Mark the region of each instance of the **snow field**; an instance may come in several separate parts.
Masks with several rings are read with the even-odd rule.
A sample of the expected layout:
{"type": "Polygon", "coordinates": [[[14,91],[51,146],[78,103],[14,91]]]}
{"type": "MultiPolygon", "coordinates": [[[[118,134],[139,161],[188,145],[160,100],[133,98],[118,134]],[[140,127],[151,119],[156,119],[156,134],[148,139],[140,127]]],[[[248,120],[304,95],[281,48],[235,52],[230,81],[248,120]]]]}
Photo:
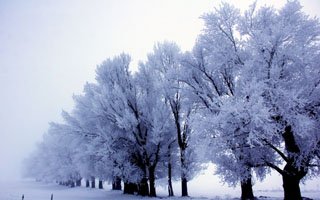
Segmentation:
{"type": "MultiPolygon", "coordinates": [[[[124,200],[149,199],[149,197],[145,197],[128,195],[123,195],[121,191],[114,191],[110,190],[111,186],[106,183],[103,190],[80,187],[70,188],[52,183],[35,182],[34,180],[21,180],[23,181],[0,182],[0,200],[21,200],[23,193],[25,197],[24,200],[50,200],[51,194],[53,194],[53,200],[124,200]]],[[[175,197],[169,198],[167,196],[167,190],[166,186],[159,186],[164,184],[165,180],[161,180],[157,181],[158,185],[157,190],[158,199],[185,200],[235,200],[240,198],[240,187],[233,188],[226,185],[222,185],[217,177],[207,170],[202,174],[198,176],[188,184],[190,197],[186,198],[180,197],[180,183],[177,181],[173,183],[175,197]]],[[[262,183],[257,182],[253,187],[255,196],[264,200],[278,200],[283,199],[283,192],[277,176],[273,174],[262,183]]],[[[304,196],[316,200],[320,200],[320,180],[316,179],[311,181],[306,182],[306,185],[301,184],[302,194],[304,196]]]]}

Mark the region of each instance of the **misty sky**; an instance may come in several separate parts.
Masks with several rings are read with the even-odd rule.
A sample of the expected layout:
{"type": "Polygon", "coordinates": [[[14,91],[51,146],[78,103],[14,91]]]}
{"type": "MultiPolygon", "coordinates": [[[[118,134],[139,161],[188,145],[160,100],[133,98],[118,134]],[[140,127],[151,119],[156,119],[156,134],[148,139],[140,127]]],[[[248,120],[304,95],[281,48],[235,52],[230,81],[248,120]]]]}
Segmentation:
{"type": "MultiPolygon", "coordinates": [[[[169,40],[175,41],[184,50],[190,50],[197,36],[203,27],[202,20],[198,18],[205,12],[212,10],[221,1],[213,0],[102,0],[67,0],[27,0],[0,0],[0,137],[0,180],[11,178],[18,179],[20,175],[21,162],[35,147],[48,127],[48,122],[61,120],[60,114],[63,109],[69,111],[73,108],[72,95],[81,93],[84,83],[94,81],[96,65],[100,63],[105,59],[123,52],[129,53],[133,59],[133,64],[146,57],[147,52],[152,51],[153,44],[158,41],[169,40]]],[[[312,16],[319,16],[320,0],[302,0],[301,2],[306,12],[312,16]]],[[[261,5],[268,3],[278,7],[284,5],[285,0],[262,0],[257,2],[261,5]]],[[[230,0],[231,3],[243,8],[249,5],[251,1],[239,0],[230,0]]]]}

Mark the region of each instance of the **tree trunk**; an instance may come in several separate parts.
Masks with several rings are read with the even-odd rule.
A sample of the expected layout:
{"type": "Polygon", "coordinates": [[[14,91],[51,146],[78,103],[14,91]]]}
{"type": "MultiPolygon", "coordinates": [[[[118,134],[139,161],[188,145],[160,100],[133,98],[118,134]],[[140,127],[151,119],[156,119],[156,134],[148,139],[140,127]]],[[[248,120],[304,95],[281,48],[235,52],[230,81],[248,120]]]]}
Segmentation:
{"type": "Polygon", "coordinates": [[[112,184],[112,190],[121,190],[122,189],[121,186],[121,178],[120,178],[117,176],[116,175],[113,179],[112,184]]]}
{"type": "Polygon", "coordinates": [[[101,180],[99,180],[98,188],[101,189],[103,189],[103,181],[101,180]]]}
{"type": "Polygon", "coordinates": [[[95,188],[95,177],[91,177],[91,188],[95,188]]]}
{"type": "Polygon", "coordinates": [[[154,167],[150,167],[149,170],[149,181],[150,191],[149,196],[152,197],[156,197],[156,193],[155,182],[155,171],[154,167]]]}
{"type": "Polygon", "coordinates": [[[295,138],[292,129],[290,125],[289,125],[285,127],[285,130],[282,136],[283,136],[285,143],[285,147],[289,154],[289,156],[286,164],[283,170],[282,177],[283,181],[284,195],[284,200],[292,200],[290,199],[300,200],[302,199],[301,194],[300,188],[299,184],[301,179],[307,174],[307,170],[303,166],[299,167],[295,166],[294,164],[296,160],[295,156],[299,155],[300,153],[300,149],[295,140],[295,138]]]}
{"type": "Polygon", "coordinates": [[[81,178],[76,181],[76,186],[79,187],[81,186],[81,178]]]}
{"type": "Polygon", "coordinates": [[[181,171],[181,180],[182,196],[188,196],[187,181],[186,172],[185,153],[187,146],[187,137],[190,130],[187,123],[188,123],[186,119],[187,119],[190,112],[187,115],[183,127],[183,131],[180,121],[181,114],[180,111],[181,106],[180,103],[181,103],[178,97],[180,95],[177,93],[175,94],[176,98],[169,101],[170,103],[171,110],[174,117],[175,124],[177,136],[178,145],[180,150],[181,171]]]}
{"type": "Polygon", "coordinates": [[[172,168],[170,159],[169,158],[168,169],[168,195],[170,196],[174,196],[174,194],[172,184],[172,168]]]}
{"type": "Polygon", "coordinates": [[[126,194],[131,194],[133,195],[135,191],[136,193],[137,189],[137,185],[133,183],[126,183],[125,181],[124,186],[124,188],[123,193],[126,194]]]}
{"type": "Polygon", "coordinates": [[[284,196],[284,200],[291,200],[293,199],[298,200],[302,200],[301,192],[300,189],[299,184],[300,180],[293,176],[287,175],[283,175],[283,180],[284,196]]]}
{"type": "Polygon", "coordinates": [[[180,155],[181,154],[181,182],[182,196],[188,196],[187,177],[186,179],[186,177],[185,170],[186,172],[185,159],[185,150],[184,148],[179,150],[181,151],[180,155]]]}
{"type": "Polygon", "coordinates": [[[87,188],[90,187],[90,182],[87,178],[86,180],[86,186],[87,188]]]}
{"type": "Polygon", "coordinates": [[[187,181],[187,179],[186,178],[182,178],[181,180],[182,192],[182,196],[188,196],[187,181]]]}
{"type": "Polygon", "coordinates": [[[149,189],[148,182],[147,178],[143,178],[140,183],[138,189],[138,195],[144,196],[148,196],[149,194],[149,189]]]}
{"type": "Polygon", "coordinates": [[[76,186],[75,185],[74,181],[70,180],[69,180],[67,184],[68,186],[72,188],[76,186]]]}
{"type": "Polygon", "coordinates": [[[302,200],[302,198],[299,183],[300,185],[300,181],[307,173],[307,172],[301,168],[301,169],[298,168],[294,166],[288,162],[284,168],[282,176],[283,181],[284,195],[284,200],[289,200],[293,199],[298,200],[302,200]]]}
{"type": "Polygon", "coordinates": [[[241,200],[254,200],[254,198],[252,186],[251,177],[249,178],[241,181],[241,200]]]}

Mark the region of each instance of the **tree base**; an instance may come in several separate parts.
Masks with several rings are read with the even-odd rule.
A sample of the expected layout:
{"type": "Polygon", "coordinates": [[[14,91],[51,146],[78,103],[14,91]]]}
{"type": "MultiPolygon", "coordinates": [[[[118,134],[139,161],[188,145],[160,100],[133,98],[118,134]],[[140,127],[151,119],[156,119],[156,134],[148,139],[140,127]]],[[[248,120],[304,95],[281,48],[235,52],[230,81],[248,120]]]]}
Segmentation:
{"type": "Polygon", "coordinates": [[[241,200],[255,200],[255,198],[253,194],[253,192],[251,178],[249,178],[246,180],[241,181],[241,200]]]}
{"type": "Polygon", "coordinates": [[[186,178],[182,178],[181,183],[182,191],[182,195],[183,197],[187,197],[188,195],[187,183],[187,179],[186,178]]]}
{"type": "Polygon", "coordinates": [[[133,183],[124,183],[124,188],[123,193],[125,194],[129,194],[133,195],[136,191],[137,193],[137,185],[133,183]]]}
{"type": "Polygon", "coordinates": [[[121,179],[119,177],[115,177],[113,180],[112,185],[112,190],[122,190],[121,183],[121,179]]]}

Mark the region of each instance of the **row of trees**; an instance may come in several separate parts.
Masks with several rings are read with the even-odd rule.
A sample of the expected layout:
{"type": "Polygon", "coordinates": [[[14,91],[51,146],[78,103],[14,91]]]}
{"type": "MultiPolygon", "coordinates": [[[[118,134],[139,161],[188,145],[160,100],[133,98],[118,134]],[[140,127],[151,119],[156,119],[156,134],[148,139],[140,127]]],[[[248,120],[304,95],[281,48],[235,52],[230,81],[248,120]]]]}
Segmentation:
{"type": "Polygon", "coordinates": [[[317,19],[313,19],[302,13],[299,1],[290,1],[280,11],[269,7],[256,8],[254,3],[244,14],[229,4],[224,3],[213,12],[203,15],[205,27],[191,52],[181,52],[177,45],[171,42],[157,43],[145,62],[139,64],[138,71],[134,73],[129,71],[130,55],[123,54],[107,60],[96,68],[96,83],[86,83],[83,94],[74,97],[75,106],[71,113],[63,112],[64,124],[51,123],[47,134],[35,153],[27,161],[27,170],[30,175],[39,179],[64,181],[96,178],[112,182],[116,189],[123,180],[125,193],[156,196],[155,180],[162,178],[168,178],[168,194],[173,197],[172,179],[180,176],[181,182],[182,196],[188,196],[187,182],[201,169],[201,164],[212,161],[217,167],[217,173],[223,181],[232,185],[240,183],[242,192],[241,199],[253,199],[252,181],[253,175],[262,181],[271,168],[283,176],[284,199],[302,199],[299,185],[302,178],[319,175],[320,157],[320,125],[319,121],[320,107],[320,25],[317,19]]]}

